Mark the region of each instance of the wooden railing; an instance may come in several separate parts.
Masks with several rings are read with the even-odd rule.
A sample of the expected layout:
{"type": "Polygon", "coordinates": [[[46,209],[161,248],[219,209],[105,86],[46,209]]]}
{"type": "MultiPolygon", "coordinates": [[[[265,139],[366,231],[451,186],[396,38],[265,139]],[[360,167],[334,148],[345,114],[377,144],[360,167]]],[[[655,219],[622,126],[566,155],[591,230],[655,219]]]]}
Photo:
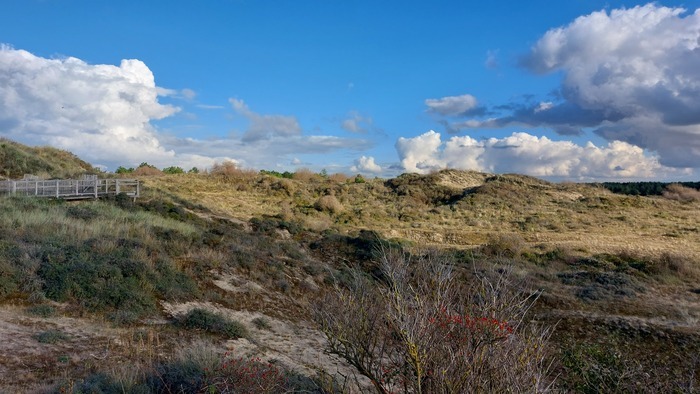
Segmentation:
{"type": "Polygon", "coordinates": [[[130,179],[89,179],[87,180],[22,180],[0,181],[0,194],[61,198],[62,199],[75,199],[96,198],[123,193],[130,197],[137,198],[140,194],[140,185],[138,180],[130,179]]]}

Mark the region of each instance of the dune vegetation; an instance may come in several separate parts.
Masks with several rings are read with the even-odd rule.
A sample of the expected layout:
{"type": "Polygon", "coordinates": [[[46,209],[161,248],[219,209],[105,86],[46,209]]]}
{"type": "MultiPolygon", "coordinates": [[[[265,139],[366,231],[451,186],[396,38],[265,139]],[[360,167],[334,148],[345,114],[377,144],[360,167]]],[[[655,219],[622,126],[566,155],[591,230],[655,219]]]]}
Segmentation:
{"type": "MultiPolygon", "coordinates": [[[[100,200],[70,201],[4,196],[0,198],[0,346],[0,392],[311,392],[315,393],[394,392],[667,392],[694,392],[700,385],[700,204],[695,188],[669,185],[660,196],[615,194],[601,185],[550,183],[532,177],[445,170],[428,175],[406,174],[390,179],[299,171],[291,174],[240,169],[225,162],[208,171],[130,172],[142,182],[142,196],[135,201],[123,196],[100,200]]],[[[10,168],[1,160],[0,169],[11,175],[44,169],[49,176],[64,177],[69,164],[10,168]]],[[[44,163],[35,154],[25,163],[44,163]]]]}

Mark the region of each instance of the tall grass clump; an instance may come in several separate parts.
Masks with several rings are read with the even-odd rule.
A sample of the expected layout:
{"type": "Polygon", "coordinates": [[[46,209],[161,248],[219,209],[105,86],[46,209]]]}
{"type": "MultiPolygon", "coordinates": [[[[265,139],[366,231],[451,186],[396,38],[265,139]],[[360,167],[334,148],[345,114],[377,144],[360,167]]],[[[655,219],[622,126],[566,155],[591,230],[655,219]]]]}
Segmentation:
{"type": "Polygon", "coordinates": [[[333,214],[337,214],[343,211],[343,206],[334,195],[327,195],[321,197],[315,202],[314,206],[318,211],[325,212],[333,214]]]}

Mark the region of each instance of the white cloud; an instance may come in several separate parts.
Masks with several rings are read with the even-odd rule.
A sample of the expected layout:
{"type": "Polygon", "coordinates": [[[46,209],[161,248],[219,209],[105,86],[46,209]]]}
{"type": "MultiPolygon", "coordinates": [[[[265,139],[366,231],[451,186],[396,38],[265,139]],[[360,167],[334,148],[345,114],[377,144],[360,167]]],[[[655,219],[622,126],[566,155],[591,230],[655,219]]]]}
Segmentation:
{"type": "Polygon", "coordinates": [[[523,106],[508,116],[498,119],[497,125],[522,124],[533,126],[549,126],[566,134],[582,127],[589,127],[609,141],[621,140],[658,153],[662,164],[679,167],[700,167],[700,9],[688,14],[682,9],[649,4],[630,8],[596,12],[578,18],[568,25],[548,31],[533,47],[523,64],[537,73],[564,72],[561,90],[563,101],[544,111],[537,111],[538,107],[523,106]]]}
{"type": "Polygon", "coordinates": [[[689,174],[689,170],[682,170],[666,167],[660,164],[657,157],[645,155],[643,149],[624,142],[614,141],[602,147],[598,147],[589,142],[586,146],[580,146],[568,141],[554,141],[545,137],[538,137],[525,133],[514,133],[510,136],[502,138],[493,138],[479,141],[468,136],[455,136],[443,142],[438,132],[431,131],[413,138],[400,138],[395,145],[405,171],[423,173],[443,168],[455,168],[500,173],[508,173],[512,172],[555,179],[564,179],[585,180],[610,178],[615,179],[640,179],[674,175],[689,174]]]}
{"type": "MultiPolygon", "coordinates": [[[[362,151],[372,146],[371,141],[322,135],[304,136],[297,120],[291,116],[255,114],[242,100],[231,99],[231,104],[236,112],[248,119],[250,126],[242,138],[236,136],[204,138],[176,137],[154,127],[151,122],[176,114],[181,108],[159,103],[159,95],[192,97],[193,91],[164,89],[156,86],[154,75],[144,63],[138,60],[123,60],[120,65],[90,65],[77,58],[47,59],[36,56],[26,51],[0,46],[0,135],[29,145],[49,145],[68,150],[93,164],[113,169],[120,165],[132,166],[145,161],[159,167],[177,165],[186,168],[206,168],[217,162],[232,160],[245,166],[257,168],[271,168],[276,161],[287,165],[292,157],[299,155],[324,155],[340,151],[362,151]]],[[[216,109],[221,107],[197,105],[198,107],[216,109]]]]}
{"type": "Polygon", "coordinates": [[[469,113],[477,108],[478,103],[477,100],[474,96],[467,94],[464,95],[443,97],[438,99],[426,99],[425,103],[428,107],[428,111],[446,116],[471,114],[469,113]]]}
{"type": "Polygon", "coordinates": [[[242,137],[242,141],[247,142],[253,142],[261,140],[270,139],[274,137],[288,137],[301,135],[302,131],[300,126],[296,118],[292,116],[276,115],[261,115],[250,110],[247,104],[242,100],[231,98],[229,101],[236,112],[248,119],[250,124],[248,129],[242,137]]]}
{"type": "Polygon", "coordinates": [[[431,131],[413,138],[408,138],[400,137],[395,144],[402,165],[405,170],[409,172],[427,172],[433,169],[444,167],[440,152],[440,148],[442,144],[439,133],[431,131]]]}
{"type": "Polygon", "coordinates": [[[353,172],[366,173],[379,173],[382,171],[382,167],[375,163],[374,157],[363,156],[355,160],[354,165],[349,169],[353,172]]]}
{"type": "Polygon", "coordinates": [[[346,131],[353,133],[367,133],[373,124],[373,119],[369,117],[362,116],[359,112],[355,111],[351,111],[348,115],[348,117],[341,122],[341,127],[346,131]]]}
{"type": "Polygon", "coordinates": [[[550,102],[540,102],[538,106],[534,109],[534,113],[537,113],[542,111],[546,111],[554,107],[554,103],[550,102]]]}
{"type": "Polygon", "coordinates": [[[135,162],[146,157],[152,162],[164,162],[174,159],[175,153],[162,147],[150,122],[167,117],[177,112],[178,108],[158,103],[159,88],[155,85],[154,76],[146,65],[138,60],[123,60],[119,66],[107,65],[90,65],[76,58],[49,59],[38,57],[26,51],[0,46],[0,129],[5,136],[23,142],[36,145],[47,144],[80,153],[83,158],[97,164],[114,164],[118,162],[135,162]]]}

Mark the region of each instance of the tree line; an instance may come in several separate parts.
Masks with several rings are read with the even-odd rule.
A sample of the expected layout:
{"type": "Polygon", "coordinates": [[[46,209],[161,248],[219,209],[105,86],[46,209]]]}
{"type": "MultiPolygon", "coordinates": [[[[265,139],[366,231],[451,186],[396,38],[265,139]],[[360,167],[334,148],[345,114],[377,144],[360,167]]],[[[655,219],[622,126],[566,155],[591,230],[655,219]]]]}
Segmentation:
{"type": "Polygon", "coordinates": [[[679,184],[685,187],[700,190],[700,182],[618,182],[604,182],[602,183],[594,183],[593,185],[601,186],[617,194],[648,196],[661,196],[670,184],[679,184]]]}

